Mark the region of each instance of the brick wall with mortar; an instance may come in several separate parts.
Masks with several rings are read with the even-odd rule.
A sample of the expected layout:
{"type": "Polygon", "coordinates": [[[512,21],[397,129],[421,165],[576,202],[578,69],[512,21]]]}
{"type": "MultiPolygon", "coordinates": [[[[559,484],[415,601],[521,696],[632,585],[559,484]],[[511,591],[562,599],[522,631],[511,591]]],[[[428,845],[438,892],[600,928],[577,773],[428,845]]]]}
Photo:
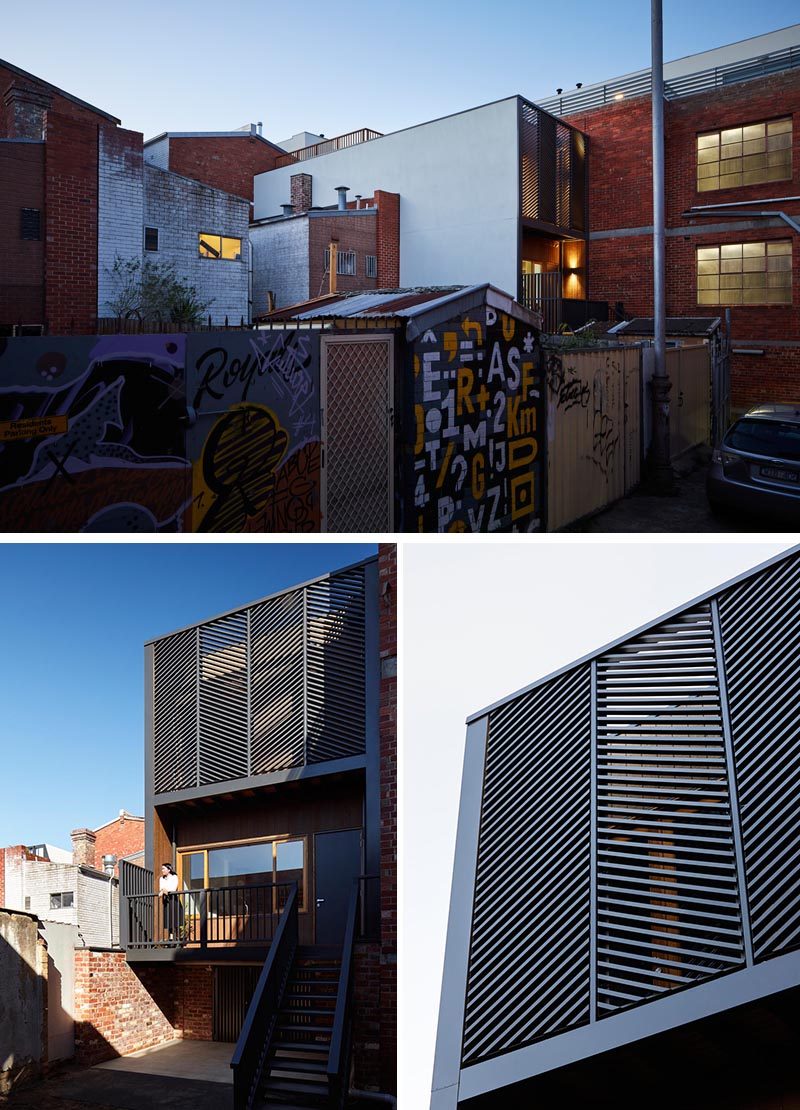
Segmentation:
{"type": "MultiPolygon", "coordinates": [[[[665,102],[666,260],[666,307],[668,315],[723,315],[725,307],[697,305],[696,247],[794,238],[790,228],[780,221],[749,220],[740,216],[725,220],[685,220],[681,214],[691,206],[762,201],[764,210],[781,209],[798,218],[800,202],[767,203],[770,198],[796,195],[800,171],[800,73],[793,71],[665,102]],[[793,115],[792,180],[703,192],[696,189],[696,137],[699,133],[793,115]],[[718,230],[728,222],[740,225],[731,230],[718,230]]],[[[648,98],[635,98],[568,118],[590,136],[590,232],[640,228],[639,234],[593,238],[589,247],[589,298],[623,303],[626,314],[652,315],[653,288],[651,223],[652,209],[651,109],[648,98]]],[[[799,400],[800,311],[796,281],[791,305],[731,306],[733,346],[763,349],[764,355],[732,355],[732,408],[741,409],[762,400],[799,400]]],[[[794,244],[793,273],[799,268],[794,244]]],[[[744,211],[759,211],[759,205],[747,205],[744,211]]]]}
{"type": "Polygon", "coordinates": [[[45,220],[46,236],[45,259],[45,316],[52,334],[62,334],[71,329],[78,334],[92,333],[96,327],[97,303],[98,142],[97,122],[86,122],[49,111],[46,116],[45,177],[45,220]]]}
{"type": "MultiPolygon", "coordinates": [[[[9,111],[7,94],[13,85],[32,90],[45,99],[47,107],[61,115],[80,121],[98,123],[102,121],[111,122],[104,115],[88,106],[83,106],[76,103],[45,82],[29,74],[20,75],[0,63],[0,137],[11,137],[14,124],[13,111],[9,111]]],[[[44,126],[43,116],[39,115],[35,124],[41,131],[44,126]]]]}
{"type": "Polygon", "coordinates": [[[245,133],[240,136],[202,137],[169,137],[167,168],[174,172],[205,183],[217,189],[248,199],[252,204],[254,175],[273,169],[276,160],[282,152],[262,139],[245,133]]]}
{"type": "Polygon", "coordinates": [[[311,298],[326,294],[329,289],[329,275],[325,269],[325,252],[333,238],[338,240],[338,250],[343,251],[354,251],[356,255],[356,272],[354,276],[337,274],[336,285],[338,293],[379,288],[377,279],[366,277],[366,255],[376,256],[376,209],[364,209],[357,213],[321,215],[309,216],[309,244],[308,259],[309,289],[311,298]]]}
{"type": "Polygon", "coordinates": [[[144,225],[159,229],[159,250],[149,256],[156,260],[173,262],[179,274],[196,287],[201,300],[214,300],[207,311],[214,323],[223,324],[226,315],[231,323],[238,323],[241,316],[248,320],[248,264],[249,202],[179,175],[144,164],[144,225]],[[242,239],[242,260],[204,259],[199,255],[198,235],[202,232],[235,237],[242,239]]]}
{"type": "Polygon", "coordinates": [[[399,194],[376,189],[374,198],[377,208],[377,218],[376,239],[378,275],[377,280],[377,288],[397,288],[400,284],[400,198],[399,194]]]}
{"type": "Polygon", "coordinates": [[[276,221],[272,223],[251,225],[250,236],[252,248],[253,282],[253,314],[257,315],[268,311],[267,293],[271,291],[275,297],[275,307],[282,307],[303,302],[309,298],[308,251],[310,221],[307,216],[296,216],[289,219],[276,221]]]}
{"type": "Polygon", "coordinates": [[[98,176],[98,316],[116,315],[108,302],[119,288],[119,282],[111,272],[117,258],[124,260],[141,259],[143,254],[143,134],[109,126],[99,128],[98,176]]]}
{"type": "Polygon", "coordinates": [[[141,966],[127,964],[124,953],[106,950],[78,949],[75,953],[75,1004],[76,1062],[87,1065],[178,1039],[211,1040],[212,968],[205,966],[177,967],[173,965],[141,966]]]}
{"type": "Polygon", "coordinates": [[[0,141],[0,230],[4,245],[4,259],[0,281],[0,326],[20,323],[39,324],[44,323],[44,163],[45,147],[42,141],[0,141]],[[40,215],[40,240],[23,240],[21,236],[21,208],[39,209],[40,215]]]}
{"type": "MultiPolygon", "coordinates": [[[[102,869],[102,857],[107,854],[115,855],[119,859],[144,850],[144,819],[125,813],[116,819],[96,829],[95,858],[94,866],[102,869]]],[[[114,873],[119,873],[118,865],[114,873]]]]}

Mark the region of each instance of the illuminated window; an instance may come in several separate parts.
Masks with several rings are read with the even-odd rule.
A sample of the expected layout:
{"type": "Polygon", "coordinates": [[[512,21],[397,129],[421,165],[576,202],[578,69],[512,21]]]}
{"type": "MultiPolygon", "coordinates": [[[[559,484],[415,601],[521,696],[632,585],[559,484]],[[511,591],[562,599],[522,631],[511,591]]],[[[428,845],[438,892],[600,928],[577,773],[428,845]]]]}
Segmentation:
{"type": "Polygon", "coordinates": [[[199,253],[201,257],[219,260],[241,260],[241,239],[205,233],[199,233],[199,253]]]}
{"type": "Polygon", "coordinates": [[[767,304],[792,304],[792,241],[780,240],[697,248],[697,304],[720,305],[767,304]]]}
{"type": "Polygon", "coordinates": [[[792,120],[787,118],[697,135],[697,191],[717,190],[790,179],[792,175],[792,120]]]}

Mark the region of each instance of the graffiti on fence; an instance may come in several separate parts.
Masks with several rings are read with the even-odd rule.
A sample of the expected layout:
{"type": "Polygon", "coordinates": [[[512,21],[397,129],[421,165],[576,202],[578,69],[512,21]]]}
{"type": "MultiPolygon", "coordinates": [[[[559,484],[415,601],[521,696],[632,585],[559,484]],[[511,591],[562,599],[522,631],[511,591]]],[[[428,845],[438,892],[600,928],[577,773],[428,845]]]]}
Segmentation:
{"type": "Polygon", "coordinates": [[[538,364],[537,336],[528,325],[487,305],[425,332],[413,346],[414,406],[413,487],[406,492],[414,507],[414,525],[420,531],[484,532],[505,529],[531,531],[543,527],[543,413],[544,390],[538,364]]]}
{"type": "MultiPolygon", "coordinates": [[[[620,364],[613,356],[601,353],[598,357],[603,364],[591,371],[591,386],[584,364],[580,373],[560,354],[552,353],[548,356],[546,373],[551,423],[549,434],[552,440],[554,432],[552,421],[575,409],[572,419],[580,419],[579,412],[583,412],[583,420],[590,433],[591,448],[580,455],[607,476],[613,464],[620,441],[617,394],[620,388],[620,364]]],[[[584,349],[581,353],[581,363],[585,364],[587,353],[584,349]]]]}
{"type": "Polygon", "coordinates": [[[207,532],[272,531],[319,531],[320,524],[319,342],[309,332],[232,332],[212,339],[202,334],[188,336],[187,344],[188,388],[198,420],[190,433],[190,453],[193,460],[192,518],[194,530],[207,532]]]}
{"type": "Polygon", "coordinates": [[[0,340],[0,531],[180,531],[186,526],[190,497],[190,464],[184,448],[184,335],[136,336],[58,337],[0,340]]]}

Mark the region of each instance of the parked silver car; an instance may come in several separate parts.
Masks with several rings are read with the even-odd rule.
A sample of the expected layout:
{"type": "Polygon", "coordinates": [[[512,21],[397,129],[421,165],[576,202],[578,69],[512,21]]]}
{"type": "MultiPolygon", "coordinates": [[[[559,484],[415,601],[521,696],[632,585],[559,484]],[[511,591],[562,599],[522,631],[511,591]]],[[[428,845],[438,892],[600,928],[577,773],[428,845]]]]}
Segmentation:
{"type": "Polygon", "coordinates": [[[800,528],[800,404],[769,404],[757,405],[734,423],[724,436],[720,447],[714,451],[707,479],[707,495],[712,508],[719,510],[735,510],[781,517],[785,522],[800,528]]]}

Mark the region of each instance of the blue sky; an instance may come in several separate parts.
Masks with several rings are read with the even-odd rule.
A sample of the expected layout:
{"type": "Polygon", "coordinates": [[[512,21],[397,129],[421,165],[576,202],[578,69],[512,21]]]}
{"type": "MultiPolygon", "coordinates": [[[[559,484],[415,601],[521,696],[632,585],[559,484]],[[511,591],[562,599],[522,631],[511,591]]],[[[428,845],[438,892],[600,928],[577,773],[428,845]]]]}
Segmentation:
{"type": "Polygon", "coordinates": [[[80,826],[96,827],[116,816],[120,808],[143,814],[143,645],[146,640],[375,554],[376,544],[200,543],[139,544],[0,544],[0,579],[4,583],[0,645],[0,765],[2,769],[2,803],[0,807],[0,845],[47,842],[70,848],[69,831],[80,826]]]}
{"type": "MultiPolygon", "coordinates": [[[[386,132],[517,93],[533,98],[645,67],[651,57],[648,0],[619,0],[611,6],[578,0],[542,3],[537,0],[406,0],[401,4],[379,0],[366,4],[310,0],[298,5],[261,0],[235,0],[223,5],[203,0],[139,0],[132,5],[113,0],[38,0],[34,6],[3,2],[1,56],[117,116],[129,127],[151,136],[163,130],[223,130],[262,120],[266,136],[278,140],[304,129],[331,136],[365,126],[386,132]]],[[[790,25],[800,19],[796,0],[772,0],[757,5],[748,0],[664,0],[664,53],[668,60],[790,25]]]]}

